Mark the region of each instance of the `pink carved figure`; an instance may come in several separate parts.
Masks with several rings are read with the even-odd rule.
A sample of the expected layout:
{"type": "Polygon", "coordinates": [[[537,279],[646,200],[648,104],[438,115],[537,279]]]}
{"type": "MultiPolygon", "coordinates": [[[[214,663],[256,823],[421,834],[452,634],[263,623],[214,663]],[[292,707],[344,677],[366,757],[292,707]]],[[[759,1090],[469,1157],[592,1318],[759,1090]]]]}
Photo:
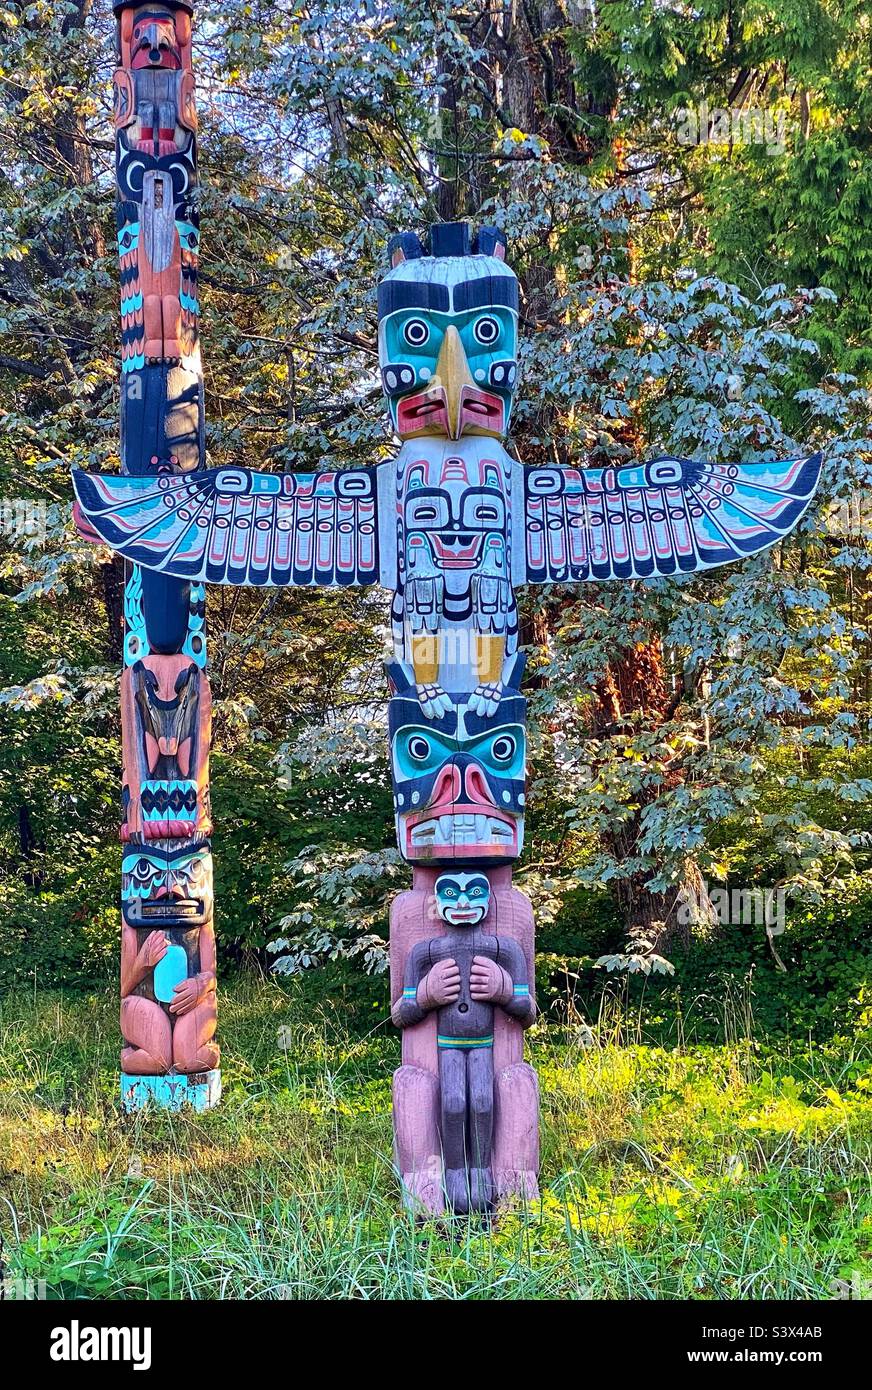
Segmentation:
{"type": "Polygon", "coordinates": [[[208,842],[167,841],[127,843],[122,864],[122,895],[121,1030],[126,1043],[122,1053],[122,1069],[127,1075],[191,1074],[211,1071],[218,1066],[221,1052],[213,1040],[217,1025],[215,936],[212,924],[211,857],[208,842]]]}
{"type": "Polygon", "coordinates": [[[391,916],[391,991],[394,1022],[402,1028],[403,1061],[394,1078],[395,1155],[407,1204],[419,1214],[489,1210],[495,1201],[514,1193],[532,1201],[538,1193],[538,1087],[535,1072],[523,1059],[523,1033],[536,1014],[530,984],[533,978],[533,913],[527,897],[512,887],[510,867],[463,875],[415,867],[413,888],[395,899],[391,916]],[[486,912],[465,918],[453,910],[444,892],[448,879],[483,879],[490,885],[486,912]],[[441,878],[441,908],[436,886],[441,878]]]}

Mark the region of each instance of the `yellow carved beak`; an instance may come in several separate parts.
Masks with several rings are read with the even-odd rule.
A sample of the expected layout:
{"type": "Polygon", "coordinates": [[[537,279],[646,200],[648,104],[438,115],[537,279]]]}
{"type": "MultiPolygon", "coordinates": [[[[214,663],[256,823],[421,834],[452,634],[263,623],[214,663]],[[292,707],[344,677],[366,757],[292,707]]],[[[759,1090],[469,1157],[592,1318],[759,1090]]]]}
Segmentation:
{"type": "Polygon", "coordinates": [[[429,383],[430,389],[443,388],[447,405],[450,438],[457,439],[460,433],[460,418],[463,386],[474,386],[465,352],[457,328],[451,324],[446,330],[437,362],[435,374],[429,383]]]}

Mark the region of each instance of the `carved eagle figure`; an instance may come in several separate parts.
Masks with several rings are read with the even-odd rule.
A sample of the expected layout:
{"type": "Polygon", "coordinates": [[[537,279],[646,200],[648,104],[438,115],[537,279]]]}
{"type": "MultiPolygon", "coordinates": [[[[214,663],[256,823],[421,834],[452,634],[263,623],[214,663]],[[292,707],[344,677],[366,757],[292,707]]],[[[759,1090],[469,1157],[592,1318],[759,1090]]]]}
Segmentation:
{"type": "Polygon", "coordinates": [[[505,262],[505,240],[496,229],[482,229],[473,243],[466,223],[433,227],[430,256],[412,233],[393,238],[389,246],[392,267],[379,287],[379,343],[383,385],[401,446],[395,458],[372,468],[277,475],[233,466],[182,474],[171,465],[151,477],[74,472],[77,523],[86,537],[104,542],[135,564],[192,582],[263,586],[380,584],[391,592],[395,655],[413,675],[425,714],[437,719],[461,692],[483,717],[498,707],[503,668],[518,647],[517,588],[523,584],[638,579],[697,572],[754,555],[785,537],[808,508],[819,480],[822,456],[733,464],[665,457],[614,468],[524,466],[502,448],[517,378],[518,281],[505,262]]]}

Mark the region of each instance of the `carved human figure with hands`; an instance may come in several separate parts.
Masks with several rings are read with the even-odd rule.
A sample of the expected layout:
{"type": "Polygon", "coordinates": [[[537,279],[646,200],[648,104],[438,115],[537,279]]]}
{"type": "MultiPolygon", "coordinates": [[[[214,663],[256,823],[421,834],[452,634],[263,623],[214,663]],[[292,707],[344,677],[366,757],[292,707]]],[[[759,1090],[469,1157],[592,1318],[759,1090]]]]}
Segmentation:
{"type": "Polygon", "coordinates": [[[514,939],[481,932],[490,901],[490,885],[485,873],[444,873],[436,880],[436,909],[447,929],[445,934],[415,944],[407,959],[403,993],[393,1009],[393,1022],[402,1028],[421,1022],[431,1011],[437,1011],[437,1035],[445,1193],[449,1206],[457,1213],[490,1211],[495,1196],[491,1166],[494,1112],[494,1009],[499,1007],[526,1028],[535,1016],[524,952],[514,939]]]}

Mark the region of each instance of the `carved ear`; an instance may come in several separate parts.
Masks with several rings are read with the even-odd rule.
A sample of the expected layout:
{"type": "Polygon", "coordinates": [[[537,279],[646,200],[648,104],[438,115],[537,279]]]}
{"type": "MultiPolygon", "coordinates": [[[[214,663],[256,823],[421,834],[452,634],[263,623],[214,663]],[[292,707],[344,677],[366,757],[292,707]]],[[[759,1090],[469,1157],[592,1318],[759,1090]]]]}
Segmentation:
{"type": "Polygon", "coordinates": [[[421,258],[424,254],[424,248],[418,236],[412,232],[396,234],[389,239],[387,248],[388,256],[392,269],[406,261],[421,258]]]}
{"type": "Polygon", "coordinates": [[[190,15],[183,11],[177,11],[175,18],[175,30],[177,39],[181,47],[186,47],[190,45],[191,39],[192,25],[190,15]]]}
{"type": "Polygon", "coordinates": [[[121,12],[120,19],[120,36],[122,44],[128,45],[132,37],[133,21],[134,17],[132,9],[126,9],[121,12]]]}
{"type": "Polygon", "coordinates": [[[505,262],[507,242],[505,235],[501,230],[495,227],[482,227],[477,234],[475,241],[475,253],[492,256],[505,262]]]}

